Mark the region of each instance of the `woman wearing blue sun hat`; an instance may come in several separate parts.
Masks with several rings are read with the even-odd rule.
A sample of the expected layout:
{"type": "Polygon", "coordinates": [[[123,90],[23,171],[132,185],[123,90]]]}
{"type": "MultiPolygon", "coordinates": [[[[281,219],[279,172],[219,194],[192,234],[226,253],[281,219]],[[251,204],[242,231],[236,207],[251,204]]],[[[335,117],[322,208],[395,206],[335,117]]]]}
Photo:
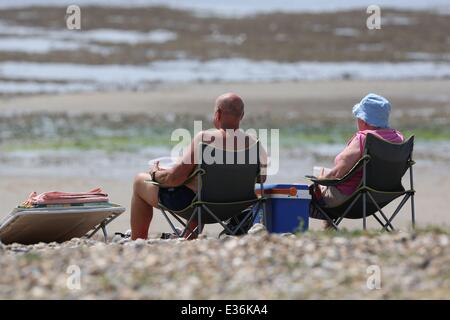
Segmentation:
{"type": "MultiPolygon", "coordinates": [[[[327,173],[322,172],[318,179],[334,179],[341,178],[347,174],[363,155],[364,146],[367,134],[370,133],[390,142],[396,143],[400,143],[404,141],[403,135],[397,130],[390,128],[389,123],[389,117],[391,109],[391,104],[387,99],[371,92],[353,107],[353,114],[357,121],[357,131],[349,141],[343,151],[337,155],[334,161],[334,167],[327,173]]],[[[362,176],[362,170],[358,170],[353,177],[338,186],[324,187],[326,186],[316,186],[314,192],[314,196],[319,203],[326,207],[332,207],[340,205],[348,199],[353,193],[361,182],[362,176]]],[[[321,219],[325,219],[317,212],[312,212],[310,217],[321,219]]]]}

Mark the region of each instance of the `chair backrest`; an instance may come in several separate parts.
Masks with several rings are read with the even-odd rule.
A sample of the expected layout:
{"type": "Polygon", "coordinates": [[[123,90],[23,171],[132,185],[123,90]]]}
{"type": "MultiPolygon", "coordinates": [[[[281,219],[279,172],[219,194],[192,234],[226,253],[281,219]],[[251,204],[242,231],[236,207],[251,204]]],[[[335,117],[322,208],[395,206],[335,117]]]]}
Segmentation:
{"type": "Polygon", "coordinates": [[[402,184],[402,178],[409,167],[409,162],[412,157],[414,142],[414,136],[411,137],[406,141],[402,143],[392,143],[382,139],[372,134],[368,134],[366,139],[364,153],[370,156],[370,161],[367,162],[366,167],[366,186],[381,191],[399,191],[404,190],[402,184]]]}
{"type": "Polygon", "coordinates": [[[199,167],[205,171],[201,177],[200,200],[208,202],[213,202],[222,203],[244,201],[256,198],[255,191],[255,183],[260,171],[259,146],[259,141],[246,149],[231,151],[220,149],[211,145],[202,143],[199,150],[203,151],[199,167]]]}

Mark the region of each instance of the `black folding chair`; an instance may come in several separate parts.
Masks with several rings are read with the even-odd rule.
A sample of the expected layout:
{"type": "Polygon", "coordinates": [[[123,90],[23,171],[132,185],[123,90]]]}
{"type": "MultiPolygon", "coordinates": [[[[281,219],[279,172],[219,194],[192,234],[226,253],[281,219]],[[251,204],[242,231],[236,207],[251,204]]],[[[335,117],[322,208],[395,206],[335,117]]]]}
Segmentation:
{"type": "MultiPolygon", "coordinates": [[[[248,148],[243,150],[233,151],[222,150],[208,144],[201,143],[198,148],[202,153],[201,160],[196,169],[187,180],[198,179],[198,190],[194,199],[189,206],[179,211],[171,210],[159,202],[158,206],[174,233],[179,237],[185,237],[189,231],[188,238],[194,233],[200,235],[205,224],[219,223],[227,234],[233,235],[246,233],[249,229],[245,227],[251,225],[259,211],[264,209],[264,195],[257,197],[255,193],[255,185],[260,175],[259,141],[248,148]],[[185,228],[182,232],[177,229],[169,217],[170,214],[175,219],[185,228]],[[188,230],[188,226],[195,219],[199,225],[193,230],[188,230]],[[234,223],[228,223],[234,218],[234,223]],[[181,218],[187,220],[186,224],[181,218]]],[[[259,180],[260,186],[263,191],[263,183],[259,180]]]]}
{"type": "Polygon", "coordinates": [[[320,205],[314,197],[311,202],[311,210],[318,212],[329,221],[333,228],[337,230],[339,225],[344,218],[351,219],[363,219],[363,229],[366,230],[366,217],[373,216],[381,225],[383,230],[394,230],[392,222],[407,201],[411,200],[411,217],[412,227],[415,228],[415,219],[413,173],[412,167],[415,163],[412,159],[412,155],[414,143],[414,136],[410,137],[405,143],[391,143],[371,134],[367,134],[363,156],[345,176],[340,179],[324,179],[320,180],[311,176],[305,176],[316,184],[326,186],[337,186],[348,180],[357,172],[362,170],[363,174],[361,183],[355,192],[343,203],[334,207],[325,207],[320,205]],[[399,197],[403,197],[397,207],[389,218],[382,209],[391,202],[399,197]],[[410,189],[406,190],[402,184],[402,178],[409,168],[410,189]]]}

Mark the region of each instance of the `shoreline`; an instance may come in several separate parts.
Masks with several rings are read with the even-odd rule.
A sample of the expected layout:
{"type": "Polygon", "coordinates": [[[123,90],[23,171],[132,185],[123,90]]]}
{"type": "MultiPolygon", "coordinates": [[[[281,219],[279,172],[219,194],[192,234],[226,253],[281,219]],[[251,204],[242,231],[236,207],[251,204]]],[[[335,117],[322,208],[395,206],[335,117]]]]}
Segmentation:
{"type": "Polygon", "coordinates": [[[161,84],[145,91],[122,91],[82,93],[0,97],[0,113],[35,112],[52,112],[93,113],[101,112],[116,113],[149,113],[164,114],[168,109],[172,113],[192,113],[197,116],[207,111],[212,111],[215,98],[223,92],[234,91],[244,97],[247,112],[269,112],[276,113],[279,107],[285,112],[298,111],[309,115],[324,111],[328,111],[335,115],[340,112],[346,112],[351,113],[351,107],[369,92],[376,92],[387,97],[391,100],[395,110],[414,110],[421,109],[425,104],[430,106],[426,108],[450,110],[450,95],[448,91],[450,80],[439,79],[437,80],[336,80],[288,81],[264,83],[233,82],[219,83],[198,83],[165,85],[161,84]]]}

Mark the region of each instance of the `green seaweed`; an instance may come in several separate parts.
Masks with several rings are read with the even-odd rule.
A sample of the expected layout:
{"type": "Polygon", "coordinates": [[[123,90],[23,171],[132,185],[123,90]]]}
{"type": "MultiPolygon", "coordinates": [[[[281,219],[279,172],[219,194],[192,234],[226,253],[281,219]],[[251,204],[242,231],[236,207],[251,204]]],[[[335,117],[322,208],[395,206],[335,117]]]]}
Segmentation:
{"type": "MultiPolygon", "coordinates": [[[[4,151],[20,151],[73,149],[80,150],[102,150],[110,152],[119,151],[133,151],[143,147],[160,146],[170,147],[176,145],[178,141],[171,141],[172,127],[167,125],[159,125],[147,130],[140,128],[118,131],[115,135],[111,129],[105,129],[106,133],[99,133],[92,128],[55,137],[32,136],[22,137],[0,141],[0,148],[4,151]]],[[[298,147],[307,144],[344,144],[351,138],[355,131],[354,126],[338,124],[303,124],[284,127],[280,130],[280,148],[287,148],[298,147]]],[[[450,141],[450,126],[436,126],[426,125],[428,126],[406,127],[398,127],[406,137],[415,135],[416,141],[427,142],[450,141]]]]}

